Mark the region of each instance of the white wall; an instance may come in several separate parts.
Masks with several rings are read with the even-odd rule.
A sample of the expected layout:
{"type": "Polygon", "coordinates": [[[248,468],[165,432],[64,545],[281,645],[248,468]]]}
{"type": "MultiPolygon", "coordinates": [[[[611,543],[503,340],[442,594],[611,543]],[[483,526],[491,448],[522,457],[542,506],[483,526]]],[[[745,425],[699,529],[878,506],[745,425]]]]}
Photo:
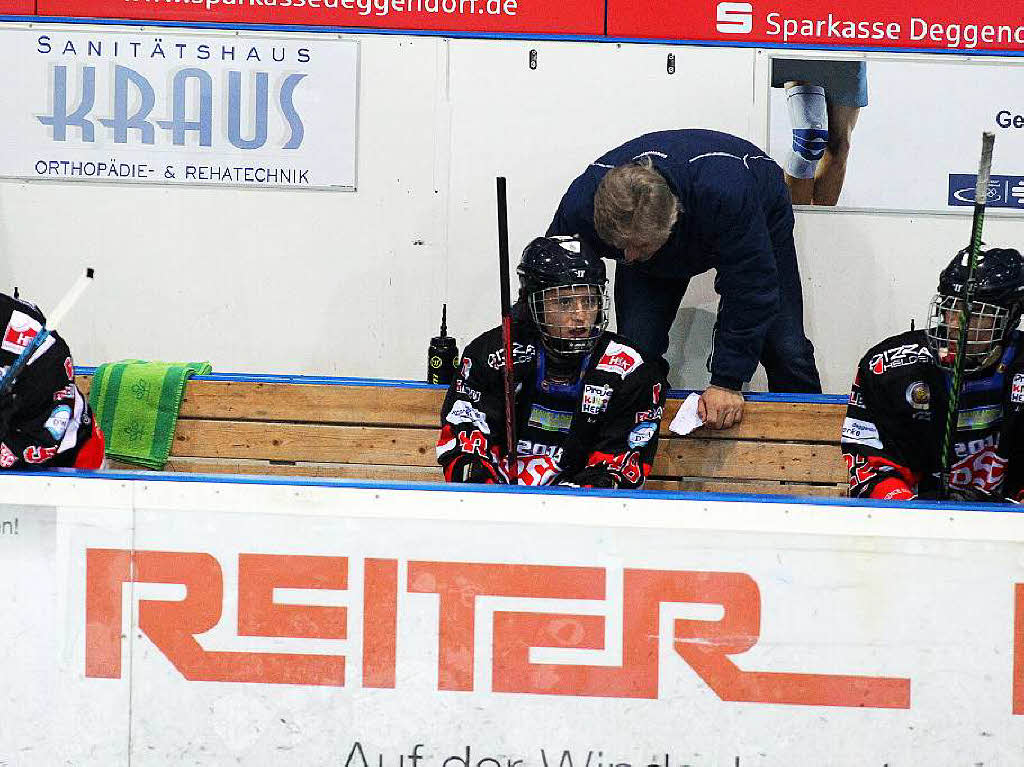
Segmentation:
{"type": "MultiPolygon", "coordinates": [[[[423,378],[428,338],[436,332],[440,303],[449,302],[449,327],[463,344],[498,321],[494,176],[508,176],[512,253],[545,228],[564,188],[598,153],[633,135],[664,128],[698,126],[730,131],[764,144],[767,138],[765,56],[754,49],[628,44],[356,35],[362,45],[357,193],[122,186],[77,183],[0,181],[0,290],[16,284],[45,309],[52,305],[84,264],[97,267],[97,285],[64,327],[80,365],[128,357],[211,360],[215,370],[423,378]],[[667,53],[676,54],[676,74],[666,74],[667,53]],[[528,50],[538,50],[538,68],[528,69],[528,50]]],[[[921,317],[934,286],[937,268],[968,235],[969,215],[800,211],[797,215],[797,237],[804,279],[809,334],[817,346],[825,391],[844,391],[858,355],[880,336],[905,328],[911,312],[921,317]]],[[[673,386],[701,386],[716,301],[709,275],[693,282],[675,330],[673,386]]],[[[1024,223],[992,214],[985,239],[1024,246],[1024,223]]]]}

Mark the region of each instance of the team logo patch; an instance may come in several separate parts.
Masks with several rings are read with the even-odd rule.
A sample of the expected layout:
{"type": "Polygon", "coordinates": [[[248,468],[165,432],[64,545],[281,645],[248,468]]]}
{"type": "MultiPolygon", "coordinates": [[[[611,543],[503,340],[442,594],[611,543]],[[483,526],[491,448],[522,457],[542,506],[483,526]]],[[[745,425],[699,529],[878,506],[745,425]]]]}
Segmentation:
{"type": "Polygon", "coordinates": [[[464,424],[469,423],[474,425],[483,433],[489,435],[490,430],[485,413],[473,407],[471,403],[465,400],[457,400],[453,405],[446,417],[446,421],[454,425],[464,424]]]}
{"type": "Polygon", "coordinates": [[[868,364],[870,370],[875,374],[881,374],[889,370],[931,360],[932,356],[928,348],[919,344],[905,344],[885,351],[872,357],[868,364]]]}
{"type": "MultiPolygon", "coordinates": [[[[75,391],[76,387],[75,384],[68,384],[56,392],[53,397],[54,401],[57,401],[65,399],[74,399],[75,391]]],[[[1,377],[4,369],[0,368],[0,375],[1,377]]]]}
{"type": "Polygon", "coordinates": [[[23,454],[24,461],[30,464],[41,464],[55,456],[57,452],[57,447],[28,446],[24,449],[23,454]]]}
{"type": "Polygon", "coordinates": [[[1011,388],[1010,401],[1014,403],[1024,403],[1024,373],[1018,373],[1013,376],[1011,388]]]}
{"type": "Polygon", "coordinates": [[[618,374],[623,379],[642,364],[643,360],[639,353],[630,347],[611,341],[608,345],[595,369],[618,374]]]}
{"type": "Polygon", "coordinates": [[[635,449],[641,447],[649,443],[658,431],[658,423],[644,422],[635,426],[628,435],[627,442],[629,449],[635,449]]]}
{"type": "Polygon", "coordinates": [[[62,439],[68,427],[71,417],[72,412],[70,407],[66,405],[60,405],[53,410],[50,416],[44,424],[44,427],[56,441],[62,439]]]}
{"type": "Polygon", "coordinates": [[[14,310],[5,329],[3,337],[0,341],[0,348],[15,354],[20,354],[31,342],[41,328],[41,324],[25,313],[14,310]]]}
{"type": "Polygon", "coordinates": [[[844,419],[842,431],[842,440],[848,442],[859,444],[879,449],[883,449],[883,445],[880,439],[877,427],[874,423],[848,417],[844,419]]]}
{"type": "Polygon", "coordinates": [[[18,459],[16,455],[10,450],[6,444],[0,442],[0,467],[5,468],[10,468],[16,463],[18,459]]]}
{"type": "Polygon", "coordinates": [[[635,415],[635,422],[638,424],[645,421],[656,421],[660,422],[664,413],[664,408],[660,406],[639,412],[635,415]]]}
{"type": "Polygon", "coordinates": [[[471,387],[461,379],[456,379],[454,383],[456,392],[466,397],[474,403],[478,402],[481,398],[481,393],[471,387]]]}
{"type": "Polygon", "coordinates": [[[596,415],[606,411],[613,391],[612,387],[605,385],[585,385],[582,400],[582,412],[592,415],[596,415]]]}
{"type": "Polygon", "coordinates": [[[547,431],[567,433],[570,428],[573,413],[569,412],[551,410],[538,405],[534,404],[531,410],[529,420],[529,425],[547,431]]]}
{"type": "Polygon", "coordinates": [[[459,375],[460,375],[461,379],[466,380],[469,378],[472,365],[472,360],[465,356],[462,360],[461,367],[459,375]]]}
{"type": "MultiPolygon", "coordinates": [[[[528,344],[524,345],[517,342],[513,342],[513,367],[528,362],[536,357],[536,347],[532,344],[528,344]]],[[[488,364],[492,369],[499,370],[504,368],[505,354],[505,350],[502,348],[488,355],[488,364]]]]}
{"type": "Polygon", "coordinates": [[[957,430],[977,430],[986,428],[1002,420],[1003,410],[1001,405],[989,405],[960,411],[958,418],[957,430]]]}
{"type": "Polygon", "coordinates": [[[927,410],[930,406],[930,388],[924,381],[917,381],[912,383],[907,387],[905,395],[907,403],[916,410],[927,410]]]}

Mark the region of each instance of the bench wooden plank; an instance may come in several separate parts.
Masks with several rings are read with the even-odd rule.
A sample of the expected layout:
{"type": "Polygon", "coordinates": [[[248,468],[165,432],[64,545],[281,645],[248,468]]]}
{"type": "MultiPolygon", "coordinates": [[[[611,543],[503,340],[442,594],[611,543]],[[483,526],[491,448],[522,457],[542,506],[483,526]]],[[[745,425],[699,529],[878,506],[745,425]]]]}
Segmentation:
{"type": "MultiPolygon", "coordinates": [[[[834,443],[838,441],[846,408],[846,404],[832,403],[746,402],[741,423],[729,429],[717,431],[705,428],[693,432],[692,436],[707,439],[754,439],[768,441],[790,441],[834,443]]],[[[667,402],[660,432],[662,436],[671,437],[668,427],[683,401],[677,399],[671,399],[667,402]]]]}
{"type": "MultiPolygon", "coordinates": [[[[417,467],[398,465],[337,464],[308,462],[278,463],[249,459],[211,459],[180,457],[171,457],[165,466],[164,471],[174,472],[279,476],[316,477],[343,479],[356,479],[403,482],[407,481],[440,482],[443,478],[440,467],[417,467]]],[[[110,469],[139,470],[139,466],[112,460],[108,462],[110,469]]]]}
{"type": "Polygon", "coordinates": [[[677,479],[651,477],[645,484],[645,488],[670,491],[730,493],[779,495],[778,494],[805,496],[843,497],[848,493],[845,485],[826,485],[799,483],[794,483],[713,480],[691,478],[677,479]]]}
{"type": "Polygon", "coordinates": [[[435,448],[437,435],[432,430],[398,427],[371,427],[332,425],[186,419],[177,423],[171,454],[178,457],[235,458],[337,463],[436,466],[435,448]]]}
{"type": "MultiPolygon", "coordinates": [[[[379,424],[428,427],[439,429],[439,413],[444,394],[443,390],[417,388],[220,381],[202,381],[188,380],[179,418],[307,422],[319,423],[379,424]]],[[[78,376],[79,386],[87,393],[90,376],[78,376]]]]}
{"type": "Polygon", "coordinates": [[[729,479],[782,480],[800,482],[837,483],[846,482],[846,470],[839,446],[822,444],[810,445],[783,443],[773,443],[767,448],[763,442],[749,441],[730,441],[688,438],[679,440],[667,440],[660,443],[652,474],[663,476],[698,477],[729,479]]]}
{"type": "Polygon", "coordinates": [[[283,421],[324,423],[375,424],[430,427],[439,430],[439,413],[444,391],[427,389],[324,385],[227,382],[208,381],[187,385],[180,416],[187,418],[283,421]]]}

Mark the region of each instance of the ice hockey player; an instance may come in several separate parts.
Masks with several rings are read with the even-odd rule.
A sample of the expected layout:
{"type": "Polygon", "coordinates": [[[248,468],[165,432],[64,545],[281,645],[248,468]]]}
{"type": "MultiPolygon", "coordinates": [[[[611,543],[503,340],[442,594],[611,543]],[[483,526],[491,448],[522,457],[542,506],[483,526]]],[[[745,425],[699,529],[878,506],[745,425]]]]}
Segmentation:
{"type": "MultiPolygon", "coordinates": [[[[518,300],[513,308],[513,370],[516,392],[517,479],[519,484],[635,489],[642,486],[653,462],[667,388],[659,364],[648,364],[626,339],[605,330],[608,319],[607,278],[602,260],[575,237],[539,237],[525,248],[518,269],[521,287],[518,300]]],[[[466,347],[458,374],[449,389],[442,408],[437,455],[447,481],[500,484],[509,483],[509,457],[506,453],[503,380],[505,359],[501,327],[481,335],[466,347]]]]}
{"type": "MultiPolygon", "coordinates": [[[[0,469],[26,470],[61,467],[97,469],[103,465],[104,443],[102,432],[94,421],[88,402],[76,386],[72,356],[65,342],[55,330],[47,337],[15,380],[13,387],[5,394],[0,394],[0,469]]],[[[45,317],[34,304],[0,293],[0,321],[3,333],[0,343],[0,378],[46,323],[45,317]]]]}
{"type": "MultiPolygon", "coordinates": [[[[842,431],[842,450],[848,467],[851,496],[895,500],[940,497],[941,454],[958,341],[963,294],[968,270],[968,249],[959,252],[940,275],[938,291],[931,304],[927,329],[907,332],[886,339],[869,350],[858,366],[842,431]]],[[[1024,342],[1017,327],[1024,304],[1024,259],[1016,249],[995,248],[979,252],[965,348],[965,362],[955,430],[951,437],[950,498],[957,500],[1020,500],[1024,486],[1024,342]]]]}

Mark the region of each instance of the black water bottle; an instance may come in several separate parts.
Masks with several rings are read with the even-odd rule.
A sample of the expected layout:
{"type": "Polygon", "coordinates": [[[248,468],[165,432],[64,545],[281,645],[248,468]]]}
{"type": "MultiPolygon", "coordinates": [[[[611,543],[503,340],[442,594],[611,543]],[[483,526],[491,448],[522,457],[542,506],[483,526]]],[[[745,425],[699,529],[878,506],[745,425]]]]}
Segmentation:
{"type": "Polygon", "coordinates": [[[431,384],[450,384],[453,379],[459,363],[459,354],[456,339],[448,336],[446,330],[446,304],[443,304],[440,335],[432,338],[428,350],[428,359],[427,382],[431,384]]]}

